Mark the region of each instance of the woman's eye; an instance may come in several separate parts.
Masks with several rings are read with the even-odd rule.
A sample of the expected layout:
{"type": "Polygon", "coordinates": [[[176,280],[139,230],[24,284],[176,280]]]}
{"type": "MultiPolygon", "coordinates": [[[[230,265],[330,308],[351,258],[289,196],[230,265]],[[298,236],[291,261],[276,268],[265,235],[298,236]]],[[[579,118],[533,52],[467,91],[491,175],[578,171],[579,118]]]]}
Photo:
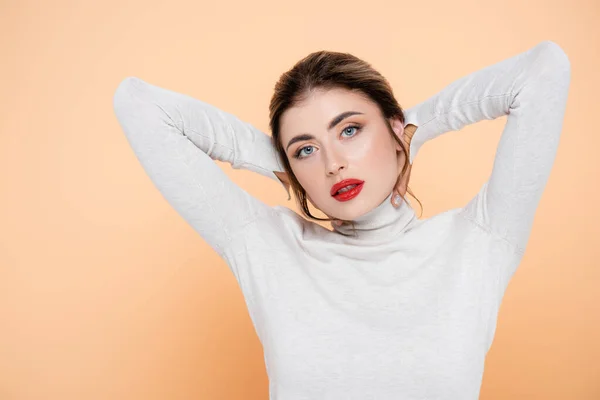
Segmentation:
{"type": "MultiPolygon", "coordinates": [[[[301,156],[301,152],[306,149],[311,148],[313,148],[313,146],[306,146],[301,148],[296,152],[295,157],[298,158],[302,158],[301,156]]],[[[310,155],[312,152],[313,151],[304,154],[310,155]]]]}
{"type": "Polygon", "coordinates": [[[358,132],[359,126],[352,125],[354,126],[350,126],[344,129],[342,133],[347,133],[348,131],[349,130],[356,129],[358,132]]]}
{"type": "MultiPolygon", "coordinates": [[[[314,149],[314,147],[309,145],[301,148],[295,153],[294,157],[298,159],[302,159],[311,154],[315,150],[311,150],[310,152],[302,154],[303,151],[307,149],[314,149]]],[[[351,137],[355,136],[357,132],[361,129],[361,126],[357,125],[353,125],[345,128],[342,132],[342,134],[350,132],[352,132],[352,130],[355,130],[355,133],[345,137],[351,137]]]]}

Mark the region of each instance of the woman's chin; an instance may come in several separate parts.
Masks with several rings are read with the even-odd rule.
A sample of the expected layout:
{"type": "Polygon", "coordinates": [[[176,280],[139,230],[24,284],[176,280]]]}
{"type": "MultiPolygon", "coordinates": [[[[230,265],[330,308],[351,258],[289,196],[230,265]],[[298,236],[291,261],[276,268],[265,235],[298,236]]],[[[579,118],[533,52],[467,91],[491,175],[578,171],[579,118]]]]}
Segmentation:
{"type": "Polygon", "coordinates": [[[354,220],[364,214],[368,211],[368,205],[361,202],[351,203],[352,202],[340,203],[336,201],[337,205],[337,208],[329,214],[327,213],[325,214],[329,216],[327,217],[341,220],[350,221],[354,220]]]}

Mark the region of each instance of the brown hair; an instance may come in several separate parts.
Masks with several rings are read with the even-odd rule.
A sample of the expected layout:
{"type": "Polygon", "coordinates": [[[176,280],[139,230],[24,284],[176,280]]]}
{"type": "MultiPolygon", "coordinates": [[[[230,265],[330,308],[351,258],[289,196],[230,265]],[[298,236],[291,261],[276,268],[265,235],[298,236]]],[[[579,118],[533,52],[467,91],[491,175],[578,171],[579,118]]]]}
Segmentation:
{"type": "MultiPolygon", "coordinates": [[[[282,74],[275,87],[269,108],[270,114],[270,126],[273,144],[277,151],[290,181],[290,185],[305,216],[315,220],[330,221],[334,218],[319,218],[312,215],[309,209],[305,190],[300,184],[292,171],[289,161],[280,138],[280,120],[283,113],[288,109],[306,100],[311,91],[318,89],[327,90],[335,88],[344,88],[364,96],[376,103],[384,118],[390,134],[400,145],[405,155],[407,160],[396,182],[396,187],[409,168],[407,145],[394,132],[388,120],[389,118],[398,117],[403,124],[405,120],[402,109],[394,96],[393,91],[387,80],[368,63],[350,54],[323,50],[312,53],[296,63],[290,70],[282,74]]],[[[407,192],[422,205],[407,185],[407,192]]]]}

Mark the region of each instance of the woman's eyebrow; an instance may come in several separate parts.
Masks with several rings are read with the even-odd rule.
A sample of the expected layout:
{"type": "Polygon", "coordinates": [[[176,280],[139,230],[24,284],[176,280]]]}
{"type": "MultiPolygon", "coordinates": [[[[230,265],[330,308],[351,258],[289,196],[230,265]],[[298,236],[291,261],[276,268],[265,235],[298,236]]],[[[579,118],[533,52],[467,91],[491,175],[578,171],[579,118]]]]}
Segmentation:
{"type": "MultiPolygon", "coordinates": [[[[333,118],[329,124],[328,131],[332,129],[345,119],[353,115],[362,114],[362,112],[352,111],[346,111],[333,118]]],[[[300,141],[314,139],[316,138],[313,135],[305,133],[303,133],[292,138],[288,143],[286,150],[287,151],[292,144],[300,141]]]]}

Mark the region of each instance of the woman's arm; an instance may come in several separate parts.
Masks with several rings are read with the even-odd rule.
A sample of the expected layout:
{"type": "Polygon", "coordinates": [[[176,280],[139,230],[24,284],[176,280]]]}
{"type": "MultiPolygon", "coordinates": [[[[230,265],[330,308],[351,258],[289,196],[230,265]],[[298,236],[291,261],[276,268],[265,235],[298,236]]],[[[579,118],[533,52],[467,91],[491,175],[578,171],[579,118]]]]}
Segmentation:
{"type": "Polygon", "coordinates": [[[270,207],[252,196],[232,182],[213,160],[217,160],[230,163],[233,168],[242,168],[253,171],[282,183],[277,179],[273,172],[282,170],[269,136],[234,116],[211,105],[191,97],[149,84],[138,78],[128,77],[121,82],[113,96],[113,107],[118,120],[136,156],[159,191],[188,223],[222,256],[236,234],[244,225],[272,212],[270,207]]]}
{"type": "Polygon", "coordinates": [[[411,142],[410,159],[411,164],[422,144],[446,132],[458,130],[469,124],[506,115],[507,119],[496,153],[491,175],[478,193],[464,208],[464,213],[477,223],[512,244],[522,254],[528,240],[536,209],[550,173],[556,154],[563,122],[570,79],[570,61],[560,46],[551,41],[543,41],[531,49],[472,73],[453,82],[431,98],[405,111],[407,122],[419,126],[411,142]]]}

